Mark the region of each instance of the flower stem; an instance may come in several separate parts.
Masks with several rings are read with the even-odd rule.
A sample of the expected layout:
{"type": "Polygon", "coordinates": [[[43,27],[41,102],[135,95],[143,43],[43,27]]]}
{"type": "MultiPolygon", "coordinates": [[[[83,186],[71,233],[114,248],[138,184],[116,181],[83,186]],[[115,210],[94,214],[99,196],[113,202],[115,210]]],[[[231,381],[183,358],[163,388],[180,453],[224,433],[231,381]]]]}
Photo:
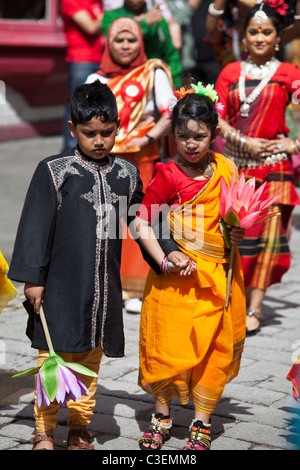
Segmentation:
{"type": "Polygon", "coordinates": [[[53,347],[50,335],[47,324],[45,316],[42,305],[40,307],[40,316],[46,339],[47,344],[49,349],[49,353],[51,351],[53,351],[53,347]]]}
{"type": "Polygon", "coordinates": [[[232,279],[233,265],[235,248],[233,244],[232,246],[231,244],[230,255],[229,265],[227,282],[226,291],[226,299],[225,308],[227,308],[229,304],[229,299],[231,283],[232,279]]]}

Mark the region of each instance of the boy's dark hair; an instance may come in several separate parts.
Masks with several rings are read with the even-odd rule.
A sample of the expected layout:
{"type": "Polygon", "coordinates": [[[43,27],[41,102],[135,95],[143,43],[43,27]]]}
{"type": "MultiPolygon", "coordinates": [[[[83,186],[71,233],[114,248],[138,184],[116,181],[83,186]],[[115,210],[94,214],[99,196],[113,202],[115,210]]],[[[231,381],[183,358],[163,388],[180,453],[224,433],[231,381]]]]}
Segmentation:
{"type": "Polygon", "coordinates": [[[89,121],[93,118],[99,118],[104,122],[113,122],[118,123],[118,111],[115,96],[107,85],[103,84],[97,79],[94,83],[79,85],[74,91],[70,100],[71,112],[71,119],[75,127],[78,124],[83,124],[89,121]]]}
{"type": "MultiPolygon", "coordinates": [[[[171,128],[174,135],[176,127],[185,130],[189,129],[187,127],[189,120],[201,121],[207,125],[207,127],[211,129],[213,135],[217,126],[218,126],[219,118],[215,108],[215,105],[211,99],[206,96],[192,93],[184,95],[186,96],[179,100],[173,110],[171,120],[171,128]]],[[[191,83],[197,83],[191,76],[188,76],[184,83],[185,90],[191,88],[191,83]]]]}

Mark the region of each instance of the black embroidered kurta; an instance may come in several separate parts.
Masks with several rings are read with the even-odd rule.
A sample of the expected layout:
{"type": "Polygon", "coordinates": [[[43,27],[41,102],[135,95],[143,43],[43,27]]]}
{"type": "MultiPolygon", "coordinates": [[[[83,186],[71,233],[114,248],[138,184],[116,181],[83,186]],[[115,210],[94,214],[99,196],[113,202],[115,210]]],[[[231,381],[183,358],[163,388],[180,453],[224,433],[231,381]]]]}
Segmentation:
{"type": "MultiPolygon", "coordinates": [[[[105,163],[92,160],[76,150],[69,154],[62,154],[50,157],[40,162],[32,179],[26,198],[17,234],[9,275],[10,279],[20,282],[27,282],[45,287],[43,306],[54,348],[58,352],[82,352],[95,348],[100,343],[104,353],[111,357],[120,357],[124,355],[124,340],[122,310],[122,291],[120,277],[122,234],[119,218],[124,217],[128,224],[133,219],[143,197],[142,186],[137,166],[120,157],[108,156],[105,163]]],[[[48,349],[46,343],[39,316],[35,314],[35,319],[32,346],[39,349],[48,349]]]]}

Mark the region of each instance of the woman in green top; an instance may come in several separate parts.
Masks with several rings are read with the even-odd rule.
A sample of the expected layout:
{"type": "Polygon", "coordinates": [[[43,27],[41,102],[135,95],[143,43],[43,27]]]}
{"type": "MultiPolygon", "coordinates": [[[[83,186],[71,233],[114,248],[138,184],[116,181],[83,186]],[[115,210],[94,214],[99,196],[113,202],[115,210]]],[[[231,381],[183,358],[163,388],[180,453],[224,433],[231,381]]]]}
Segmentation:
{"type": "Polygon", "coordinates": [[[146,54],[149,59],[157,58],[161,59],[170,66],[175,88],[181,87],[181,77],[182,69],[180,55],[173,45],[168,26],[167,21],[163,18],[158,6],[148,11],[145,3],[140,0],[125,0],[123,7],[114,10],[106,11],[103,18],[103,31],[106,36],[110,25],[116,19],[122,17],[130,17],[135,19],[139,24],[142,30],[146,54]]]}

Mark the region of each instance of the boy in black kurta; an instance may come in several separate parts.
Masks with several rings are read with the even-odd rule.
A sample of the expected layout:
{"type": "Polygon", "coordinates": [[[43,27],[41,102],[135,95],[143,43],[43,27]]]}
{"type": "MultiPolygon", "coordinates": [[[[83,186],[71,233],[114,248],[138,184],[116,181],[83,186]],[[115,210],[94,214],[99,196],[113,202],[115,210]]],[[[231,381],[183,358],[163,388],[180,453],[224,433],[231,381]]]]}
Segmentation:
{"type": "MultiPolygon", "coordinates": [[[[55,351],[68,362],[79,362],[98,373],[102,352],[111,358],[124,356],[124,341],[122,311],[122,292],[120,279],[121,241],[120,219],[124,218],[130,224],[129,212],[134,219],[135,211],[132,206],[141,202],[143,196],[142,185],[137,167],[124,159],[110,154],[119,125],[115,98],[107,86],[96,82],[89,85],[83,85],[77,88],[72,98],[72,120],[68,123],[72,136],[77,138],[78,146],[70,153],[52,156],[40,162],[33,177],[26,198],[19,226],[9,273],[10,279],[25,283],[24,294],[34,305],[37,314],[42,303],[55,351]]],[[[86,427],[93,412],[97,379],[83,378],[91,394],[77,401],[69,403],[69,449],[81,448],[92,449],[86,427]]],[[[34,448],[53,448],[53,431],[57,425],[58,406],[54,401],[48,409],[35,407],[37,437],[33,438],[34,448]]],[[[48,354],[47,347],[39,316],[35,315],[32,346],[39,349],[39,365],[48,354]]]]}

